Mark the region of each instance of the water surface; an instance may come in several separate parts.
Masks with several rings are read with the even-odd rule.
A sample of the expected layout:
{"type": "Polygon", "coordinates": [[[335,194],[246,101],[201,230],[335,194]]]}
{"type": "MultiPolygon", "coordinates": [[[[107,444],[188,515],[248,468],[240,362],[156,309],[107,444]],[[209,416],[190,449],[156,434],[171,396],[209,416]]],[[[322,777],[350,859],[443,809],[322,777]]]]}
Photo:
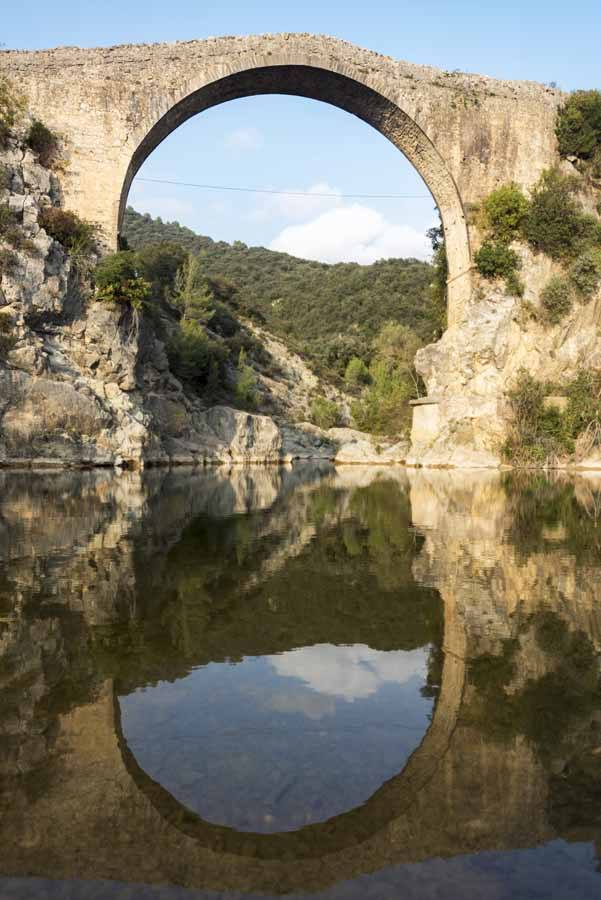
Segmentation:
{"type": "Polygon", "coordinates": [[[300,468],[130,473],[4,473],[0,482],[0,898],[147,898],[182,900],[252,897],[583,898],[600,896],[601,810],[601,479],[394,470],[300,468]]]}

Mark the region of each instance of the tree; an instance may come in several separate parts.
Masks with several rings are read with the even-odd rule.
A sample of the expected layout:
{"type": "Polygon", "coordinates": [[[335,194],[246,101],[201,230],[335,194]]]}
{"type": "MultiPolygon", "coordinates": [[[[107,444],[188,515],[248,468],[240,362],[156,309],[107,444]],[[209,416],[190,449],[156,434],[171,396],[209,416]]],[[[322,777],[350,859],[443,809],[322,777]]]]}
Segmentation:
{"type": "Polygon", "coordinates": [[[214,314],[212,306],[213,300],[206,278],[202,270],[201,258],[188,254],[175,279],[174,303],[183,311],[184,318],[193,319],[198,322],[208,323],[214,314]]]}
{"type": "Polygon", "coordinates": [[[345,381],[347,385],[355,387],[361,385],[368,384],[370,377],[368,368],[363,360],[357,357],[352,357],[348,363],[345,372],[345,381]]]}

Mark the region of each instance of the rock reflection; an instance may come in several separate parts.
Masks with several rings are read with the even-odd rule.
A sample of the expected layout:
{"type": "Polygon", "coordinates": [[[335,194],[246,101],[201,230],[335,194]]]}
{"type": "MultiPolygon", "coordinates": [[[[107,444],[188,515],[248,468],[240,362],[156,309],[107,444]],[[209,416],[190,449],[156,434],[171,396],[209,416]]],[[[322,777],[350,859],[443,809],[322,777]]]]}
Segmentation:
{"type": "MultiPolygon", "coordinates": [[[[200,889],[270,894],[313,891],[393,865],[545,845],[557,838],[601,846],[601,699],[599,688],[601,637],[601,478],[523,479],[491,473],[346,469],[336,473],[300,469],[197,472],[3,476],[0,504],[0,785],[2,874],[179,884],[200,889]],[[200,822],[141,774],[123,741],[115,698],[161,680],[175,680],[207,662],[271,654],[289,671],[295,671],[294,647],[338,644],[367,645],[374,654],[431,645],[426,691],[435,701],[432,726],[404,769],[362,806],[330,822],[282,835],[244,835],[200,822]],[[341,572],[354,583],[352,598],[341,606],[341,572]],[[263,628],[250,627],[262,615],[263,628]]],[[[331,659],[314,677],[327,688],[335,685],[331,659]]],[[[486,898],[489,883],[483,878],[478,889],[486,898]]],[[[306,713],[319,721],[319,707],[306,713]]]]}

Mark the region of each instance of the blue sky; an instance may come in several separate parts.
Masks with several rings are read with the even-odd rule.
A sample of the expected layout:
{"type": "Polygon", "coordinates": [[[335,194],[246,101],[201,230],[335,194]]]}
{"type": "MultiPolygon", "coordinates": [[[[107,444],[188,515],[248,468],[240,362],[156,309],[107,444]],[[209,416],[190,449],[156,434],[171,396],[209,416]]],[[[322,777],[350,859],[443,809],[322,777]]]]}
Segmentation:
{"type": "MultiPolygon", "coordinates": [[[[328,260],[353,259],[363,262],[390,255],[424,255],[428,250],[422,234],[436,220],[433,203],[419,177],[396,149],[367,125],[334,108],[298,98],[269,96],[235,101],[202,113],[176,131],[151,155],[138,176],[192,182],[332,194],[332,199],[287,197],[203,191],[191,188],[163,186],[136,180],[129,198],[138,209],[180,221],[214,238],[260,244],[328,260]],[[419,195],[415,200],[351,201],[341,194],[390,193],[419,195]]],[[[171,0],[108,0],[94,4],[82,0],[26,1],[1,10],[0,41],[7,48],[35,49],[60,45],[96,46],[123,43],[184,40],[215,35],[297,31],[329,34],[393,56],[443,68],[479,72],[497,77],[555,81],[564,89],[601,86],[601,4],[584,0],[576,6],[564,3],[507,0],[494,4],[461,0],[453,2],[406,3],[402,0],[373,0],[368,4],[306,0],[271,2],[171,0]]]]}

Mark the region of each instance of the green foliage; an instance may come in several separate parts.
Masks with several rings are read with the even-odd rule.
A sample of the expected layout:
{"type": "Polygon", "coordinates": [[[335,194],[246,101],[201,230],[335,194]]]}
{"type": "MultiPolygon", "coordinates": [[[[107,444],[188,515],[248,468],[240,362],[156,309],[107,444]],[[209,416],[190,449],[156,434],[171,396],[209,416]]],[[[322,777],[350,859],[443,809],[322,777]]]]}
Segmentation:
{"type": "Polygon", "coordinates": [[[55,162],[58,154],[58,137],[40,121],[35,118],[30,127],[26,140],[27,145],[37,154],[40,164],[48,169],[55,162]]]}
{"type": "Polygon", "coordinates": [[[559,144],[559,150],[562,156],[575,156],[584,160],[588,160],[594,157],[601,145],[601,90],[581,90],[573,93],[559,111],[556,128],[556,132],[559,144]]]}
{"type": "Polygon", "coordinates": [[[444,239],[444,232],[441,225],[428,230],[427,235],[431,241],[433,253],[432,260],[433,277],[429,286],[430,300],[427,309],[427,320],[429,325],[430,333],[426,340],[437,340],[441,337],[447,326],[447,311],[448,307],[447,298],[448,263],[444,239]]]}
{"type": "Polygon", "coordinates": [[[521,227],[529,207],[528,201],[519,187],[514,182],[499,188],[491,193],[484,202],[483,208],[484,226],[495,242],[508,243],[519,237],[521,227]]]}
{"type": "Polygon", "coordinates": [[[242,348],[239,354],[237,370],[237,378],[235,388],[235,394],[237,402],[244,408],[248,408],[252,409],[256,407],[258,401],[256,376],[252,367],[248,365],[246,351],[242,348]]]}
{"type": "Polygon", "coordinates": [[[574,259],[587,245],[599,241],[598,224],[594,218],[583,214],[575,195],[578,185],[576,178],[563,175],[556,170],[546,170],[533,192],[529,208],[524,218],[522,227],[523,235],[533,248],[557,260],[574,259]]]}
{"type": "Polygon", "coordinates": [[[567,278],[560,276],[553,276],[549,281],[541,293],[541,301],[544,311],[545,320],[551,324],[558,324],[570,310],[572,307],[572,298],[573,294],[570,282],[567,278]]]}
{"type": "Polygon", "coordinates": [[[130,251],[118,251],[101,259],[93,273],[97,299],[104,302],[129,304],[134,310],[140,310],[150,297],[151,285],[140,276],[136,255],[130,251]]]}
{"type": "Polygon", "coordinates": [[[601,445],[601,370],[581,370],[578,374],[566,387],[566,392],[568,399],[568,404],[565,416],[571,433],[574,438],[579,440],[580,451],[584,454],[601,445]]]}
{"type": "Polygon", "coordinates": [[[507,460],[517,465],[545,465],[557,458],[572,455],[576,451],[582,456],[601,445],[601,370],[583,370],[565,386],[564,391],[568,401],[565,411],[544,405],[548,387],[531,377],[525,370],[521,370],[516,386],[508,395],[513,411],[513,430],[504,447],[504,454],[507,460]]]}
{"type": "Polygon", "coordinates": [[[478,272],[483,276],[490,279],[495,278],[512,278],[520,268],[520,260],[516,252],[504,242],[500,241],[486,240],[476,253],[474,258],[478,272]]]}
{"type": "Polygon", "coordinates": [[[201,257],[188,254],[175,279],[174,303],[183,313],[186,318],[191,318],[201,322],[208,322],[212,317],[214,312],[212,308],[213,298],[208,286],[206,277],[203,271],[201,257]]]}
{"type": "Polygon", "coordinates": [[[408,327],[392,322],[388,322],[373,343],[374,355],[369,369],[370,383],[359,400],[352,404],[351,411],[356,424],[359,429],[375,433],[394,435],[406,433],[410,427],[411,415],[409,401],[417,396],[419,384],[418,377],[414,367],[415,355],[421,344],[419,338],[408,327]]]}
{"type": "Polygon", "coordinates": [[[337,427],[340,423],[340,412],[335,402],[329,401],[324,397],[319,396],[314,398],[311,403],[311,418],[314,424],[323,429],[327,429],[337,427]]]}
{"type": "Polygon", "coordinates": [[[601,248],[597,249],[590,249],[583,252],[570,267],[569,274],[570,280],[581,297],[588,300],[596,291],[601,283],[601,248]]]}
{"type": "Polygon", "coordinates": [[[173,336],[168,348],[169,359],[176,374],[183,379],[194,382],[202,382],[207,380],[214,357],[214,347],[201,323],[193,319],[184,319],[173,336]]]}
{"type": "Polygon", "coordinates": [[[545,406],[546,388],[522,368],[519,374],[517,383],[508,394],[514,417],[513,429],[503,448],[503,453],[506,459],[516,465],[535,466],[547,464],[557,458],[571,454],[574,450],[573,436],[565,416],[555,408],[545,406]]]}
{"type": "Polygon", "coordinates": [[[171,242],[160,242],[162,243],[145,245],[135,252],[136,268],[142,278],[150,284],[150,291],[152,300],[158,303],[164,300],[169,301],[173,300],[177,275],[187,257],[187,253],[178,245],[171,242]]]}
{"type": "Polygon", "coordinates": [[[63,246],[65,250],[77,263],[81,263],[90,257],[95,248],[95,229],[93,225],[80,219],[75,213],[56,207],[44,207],[40,212],[38,219],[39,224],[47,233],[51,237],[63,246]]]}
{"type": "MultiPolygon", "coordinates": [[[[393,320],[408,325],[425,342],[439,335],[446,306],[446,299],[435,313],[433,325],[431,290],[434,269],[426,263],[415,260],[386,260],[367,266],[350,263],[331,265],[300,259],[260,247],[233,246],[224,242],[215,242],[175,223],[167,223],[141,215],[129,207],[125,215],[123,232],[132,248],[137,249],[145,244],[169,241],[202,258],[202,269],[206,278],[229,286],[229,297],[219,298],[234,312],[253,319],[284,339],[289,347],[307,355],[321,368],[342,377],[351,358],[356,355],[369,365],[371,357],[371,342],[386,321],[393,320]]],[[[442,289],[446,291],[446,274],[442,275],[442,289]]]]}
{"type": "Polygon", "coordinates": [[[345,383],[351,387],[355,387],[367,384],[370,379],[369,370],[363,359],[353,356],[348,363],[345,372],[345,383]]]}
{"type": "Polygon", "coordinates": [[[25,108],[23,98],[18,95],[9,80],[0,75],[0,148],[5,147],[10,136],[20,116],[23,112],[25,108]]]}

